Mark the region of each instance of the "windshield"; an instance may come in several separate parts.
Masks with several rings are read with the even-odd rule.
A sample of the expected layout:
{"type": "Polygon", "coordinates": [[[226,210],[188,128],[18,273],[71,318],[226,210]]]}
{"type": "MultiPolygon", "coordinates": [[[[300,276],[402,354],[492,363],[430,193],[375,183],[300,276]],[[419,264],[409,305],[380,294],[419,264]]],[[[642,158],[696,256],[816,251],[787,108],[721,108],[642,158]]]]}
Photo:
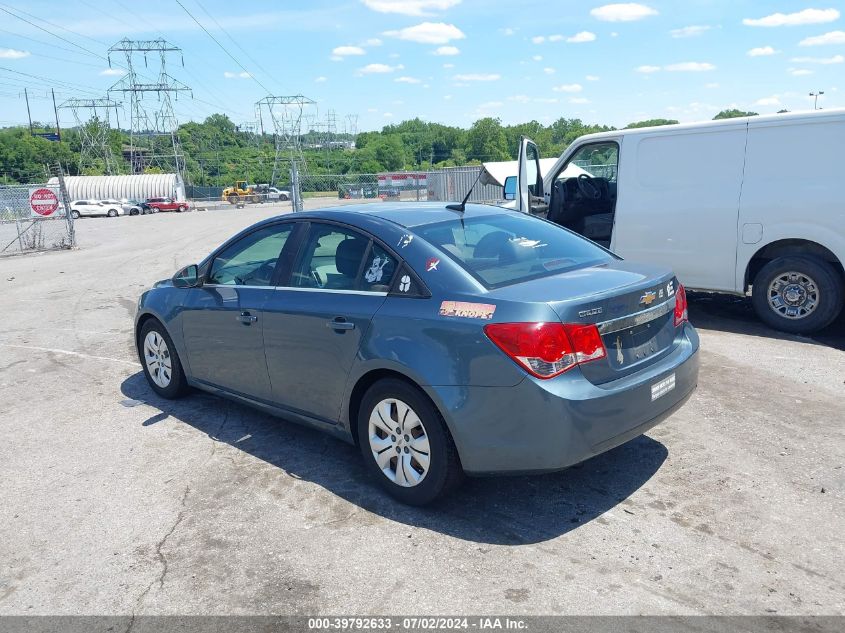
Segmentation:
{"type": "Polygon", "coordinates": [[[415,228],[415,232],[453,258],[487,287],[495,288],[591,265],[614,258],[608,252],[591,242],[556,225],[530,216],[503,214],[464,219],[460,218],[415,228]]]}

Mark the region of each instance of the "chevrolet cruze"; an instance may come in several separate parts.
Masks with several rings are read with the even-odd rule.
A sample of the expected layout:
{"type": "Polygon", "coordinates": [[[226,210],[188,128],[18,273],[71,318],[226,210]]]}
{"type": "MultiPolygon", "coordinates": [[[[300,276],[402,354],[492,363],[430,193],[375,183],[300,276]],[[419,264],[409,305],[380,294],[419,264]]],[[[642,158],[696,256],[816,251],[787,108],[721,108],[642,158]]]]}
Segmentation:
{"type": "Polygon", "coordinates": [[[310,425],[357,444],[369,469],[391,495],[408,504],[425,504],[446,493],[467,474],[535,473],[564,469],[640,435],[681,407],[697,385],[699,338],[687,318],[686,293],[670,270],[625,261],[592,242],[554,224],[515,211],[476,205],[449,208],[436,204],[385,203],[285,215],[257,223],[230,239],[198,265],[191,265],[141,295],[136,321],[136,344],[151,389],[167,399],[182,396],[192,387],[241,401],[283,418],[310,425]]]}

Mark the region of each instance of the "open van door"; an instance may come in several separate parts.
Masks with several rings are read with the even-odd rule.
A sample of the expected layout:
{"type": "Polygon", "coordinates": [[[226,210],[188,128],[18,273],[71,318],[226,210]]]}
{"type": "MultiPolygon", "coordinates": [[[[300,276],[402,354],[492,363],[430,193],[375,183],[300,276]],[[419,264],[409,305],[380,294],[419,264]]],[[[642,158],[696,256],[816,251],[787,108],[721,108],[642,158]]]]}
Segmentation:
{"type": "Polygon", "coordinates": [[[543,196],[543,179],[540,169],[540,155],[537,145],[530,139],[522,136],[520,144],[518,163],[517,194],[517,209],[526,213],[532,213],[532,204],[535,208],[539,202],[545,210],[543,196]]]}

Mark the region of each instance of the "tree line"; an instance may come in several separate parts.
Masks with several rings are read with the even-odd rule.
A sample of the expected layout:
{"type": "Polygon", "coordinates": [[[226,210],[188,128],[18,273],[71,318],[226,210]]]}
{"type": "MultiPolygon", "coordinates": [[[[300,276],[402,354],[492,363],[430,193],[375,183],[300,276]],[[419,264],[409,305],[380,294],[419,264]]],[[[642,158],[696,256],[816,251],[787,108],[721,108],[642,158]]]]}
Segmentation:
{"type": "MultiPolygon", "coordinates": [[[[351,174],[406,170],[423,170],[517,159],[520,137],[529,136],[538,144],[544,156],[557,156],[581,135],[614,130],[612,126],[586,123],[579,119],[560,118],[547,126],[537,121],[504,126],[498,118],[486,117],[476,121],[468,129],[423,121],[417,118],[385,126],[380,131],[362,132],[355,136],[340,134],[329,137],[310,131],[302,135],[303,156],[308,174],[351,174]]],[[[213,114],[201,122],[189,122],[179,126],[178,135],[184,154],[186,177],[189,183],[201,186],[225,186],[242,179],[258,183],[270,183],[273,174],[275,149],[272,135],[242,131],[225,115],[213,114]]],[[[101,175],[105,173],[105,164],[98,160],[80,170],[78,160],[82,140],[79,129],[62,130],[62,142],[56,142],[30,135],[28,127],[0,128],[0,183],[37,182],[46,178],[45,166],[61,164],[69,175],[101,175]]],[[[131,173],[128,158],[130,136],[125,130],[110,130],[108,134],[109,147],[121,173],[131,173]]],[[[170,137],[158,137],[151,140],[152,152],[165,155],[169,152],[170,137]]],[[[630,123],[627,128],[677,124],[673,119],[653,119],[630,123]]],[[[720,112],[714,119],[756,115],[756,113],[733,109],[720,112]]],[[[288,182],[287,165],[279,171],[278,182],[288,182]]],[[[55,131],[48,126],[35,123],[35,132],[55,131]]],[[[146,171],[155,172],[162,168],[150,167],[146,171]]]]}

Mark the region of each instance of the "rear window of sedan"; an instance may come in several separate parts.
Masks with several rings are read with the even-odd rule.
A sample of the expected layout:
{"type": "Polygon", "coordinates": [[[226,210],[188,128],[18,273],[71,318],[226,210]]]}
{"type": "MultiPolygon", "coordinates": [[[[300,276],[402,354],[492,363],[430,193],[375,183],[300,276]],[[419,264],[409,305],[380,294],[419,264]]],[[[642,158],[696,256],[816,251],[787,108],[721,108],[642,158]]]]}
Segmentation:
{"type": "Polygon", "coordinates": [[[463,218],[417,227],[414,232],[458,262],[487,288],[496,288],[596,264],[614,258],[608,252],[591,242],[554,224],[526,215],[503,214],[480,217],[463,218]]]}

